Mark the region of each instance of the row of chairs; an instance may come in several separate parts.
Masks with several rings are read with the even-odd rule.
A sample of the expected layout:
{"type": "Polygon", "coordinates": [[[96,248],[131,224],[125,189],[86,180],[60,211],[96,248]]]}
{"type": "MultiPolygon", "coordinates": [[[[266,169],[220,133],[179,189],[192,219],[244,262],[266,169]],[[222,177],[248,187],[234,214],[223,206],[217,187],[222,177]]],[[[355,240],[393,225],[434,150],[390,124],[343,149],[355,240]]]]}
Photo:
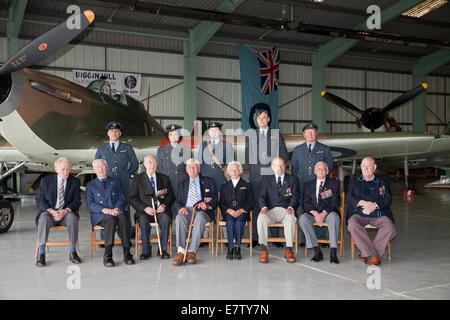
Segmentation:
{"type": "MultiPolygon", "coordinates": [[[[220,243],[221,251],[223,250],[223,244],[229,242],[223,235],[223,230],[226,226],[226,222],[221,219],[221,211],[219,207],[216,226],[215,251],[214,248],[214,222],[209,222],[205,225],[209,228],[209,238],[201,238],[201,243],[207,243],[210,255],[218,255],[220,243]]],[[[337,240],[340,247],[340,256],[343,257],[344,245],[344,217],[345,195],[342,191],[341,196],[341,206],[339,210],[341,219],[340,228],[340,238],[337,240]]],[[[96,250],[96,245],[104,244],[104,240],[98,240],[96,236],[96,232],[104,228],[100,226],[94,226],[90,231],[90,257],[93,258],[93,254],[96,250]]],[[[253,215],[250,211],[250,219],[246,224],[249,230],[249,237],[241,239],[243,244],[249,244],[250,252],[250,256],[252,256],[252,225],[253,215]]],[[[139,223],[136,223],[135,242],[135,256],[137,261],[139,258],[139,252],[142,242],[140,235],[140,230],[139,223]]],[[[46,251],[51,246],[70,246],[70,241],[48,241],[46,244],[46,251]]],[[[170,256],[172,256],[172,225],[170,225],[169,230],[168,246],[170,256]]],[[[296,256],[298,252],[298,226],[296,225],[294,239],[295,249],[296,256]]],[[[285,242],[285,237],[269,237],[267,242],[285,242]]],[[[54,226],[49,230],[66,230],[66,226],[54,226]]],[[[354,258],[354,242],[351,237],[351,257],[354,258]]],[[[389,241],[388,246],[388,259],[391,260],[391,244],[389,241]]],[[[276,223],[269,226],[272,227],[283,228],[283,223],[276,223]]],[[[365,229],[377,229],[376,227],[366,224],[365,229]]],[[[158,242],[157,238],[152,238],[149,242],[154,244],[158,242]]],[[[39,244],[37,240],[35,258],[37,258],[39,244]]],[[[319,239],[318,243],[329,243],[329,240],[323,240],[319,239]]],[[[115,240],[114,244],[121,244],[121,240],[115,240]]],[[[305,246],[305,257],[308,253],[307,246],[305,246]]],[[[150,225],[156,228],[155,222],[150,225]]],[[[318,226],[315,222],[313,225],[318,226]]],[[[325,222],[323,226],[327,226],[325,222]]],[[[77,249],[79,249],[77,242],[77,249]]]]}

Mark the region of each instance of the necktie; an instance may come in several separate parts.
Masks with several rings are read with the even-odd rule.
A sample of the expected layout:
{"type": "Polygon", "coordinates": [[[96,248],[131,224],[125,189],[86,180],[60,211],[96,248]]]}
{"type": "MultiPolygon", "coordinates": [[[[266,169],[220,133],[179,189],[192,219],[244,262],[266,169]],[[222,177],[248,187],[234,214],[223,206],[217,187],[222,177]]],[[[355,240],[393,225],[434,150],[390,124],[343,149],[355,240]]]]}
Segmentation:
{"type": "Polygon", "coordinates": [[[321,181],[320,184],[318,193],[317,202],[320,202],[321,197],[320,195],[323,191],[323,182],[325,181],[321,181]]]}
{"type": "Polygon", "coordinates": [[[156,194],[155,182],[154,181],[154,180],[152,175],[150,179],[151,183],[151,184],[155,194],[156,194]]]}
{"type": "Polygon", "coordinates": [[[197,203],[198,199],[196,187],[194,181],[192,181],[190,185],[190,189],[189,193],[190,193],[191,202],[193,205],[197,203]]]}
{"type": "Polygon", "coordinates": [[[281,177],[280,175],[277,179],[277,184],[278,192],[280,192],[282,187],[281,178],[281,177]]]}
{"type": "Polygon", "coordinates": [[[62,208],[64,205],[64,180],[60,179],[58,187],[58,203],[57,208],[58,210],[62,208]]]}
{"type": "Polygon", "coordinates": [[[116,150],[115,149],[115,143],[112,143],[111,145],[112,151],[114,154],[116,150]]]}
{"type": "Polygon", "coordinates": [[[308,148],[309,153],[311,153],[312,152],[311,147],[311,143],[310,145],[309,143],[308,148]]]}

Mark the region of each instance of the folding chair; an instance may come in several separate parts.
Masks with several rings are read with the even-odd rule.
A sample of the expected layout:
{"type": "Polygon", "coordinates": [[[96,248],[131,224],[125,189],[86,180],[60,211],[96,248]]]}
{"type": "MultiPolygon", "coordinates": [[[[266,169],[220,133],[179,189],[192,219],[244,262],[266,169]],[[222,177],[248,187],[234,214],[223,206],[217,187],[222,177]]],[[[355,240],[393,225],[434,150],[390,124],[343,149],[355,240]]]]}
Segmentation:
{"type": "MultiPolygon", "coordinates": [[[[68,241],[47,241],[46,244],[46,251],[48,255],[50,245],[51,246],[70,246],[72,242],[68,241]]],[[[67,230],[67,227],[65,226],[52,226],[49,231],[67,230]]],[[[39,240],[40,239],[37,239],[36,244],[35,254],[35,258],[36,260],[38,256],[39,240]]],[[[79,251],[79,242],[77,239],[77,251],[79,251]]]]}
{"type": "MultiPolygon", "coordinates": [[[[221,248],[221,252],[223,249],[223,243],[228,243],[228,239],[223,237],[222,227],[226,226],[226,221],[222,221],[221,218],[221,211],[219,207],[218,208],[217,222],[216,241],[216,257],[218,254],[218,246],[220,242],[221,248]]],[[[248,243],[250,246],[250,256],[252,256],[252,211],[250,211],[250,220],[246,222],[246,226],[249,226],[249,238],[243,238],[241,239],[241,243],[248,243]]],[[[235,244],[236,240],[234,240],[235,244]]]]}
{"type": "MultiPolygon", "coordinates": [[[[354,250],[355,244],[353,239],[351,236],[351,254],[352,260],[354,257],[354,250]]],[[[389,241],[387,246],[388,252],[388,259],[391,260],[391,241],[389,241]]],[[[378,228],[369,224],[368,223],[365,227],[366,231],[367,229],[372,230],[377,230],[378,228]]]]}
{"type": "MultiPolygon", "coordinates": [[[[97,240],[96,237],[96,231],[101,230],[105,229],[104,228],[98,225],[95,226],[90,228],[90,257],[93,258],[93,252],[96,252],[96,245],[101,244],[105,245],[105,241],[103,240],[97,240]]],[[[121,240],[114,240],[114,244],[121,244],[121,240]]]]}
{"type": "MultiPolygon", "coordinates": [[[[142,243],[141,237],[140,234],[141,234],[140,229],[139,222],[136,222],[135,243],[135,252],[136,262],[140,261],[139,260],[139,250],[142,243]]],[[[172,222],[169,227],[169,236],[167,246],[168,244],[169,251],[169,255],[172,256],[172,222]]],[[[151,244],[158,243],[158,241],[157,237],[155,238],[151,238],[150,241],[151,244]]],[[[150,223],[151,227],[152,227],[156,228],[156,223],[150,223]]]]}

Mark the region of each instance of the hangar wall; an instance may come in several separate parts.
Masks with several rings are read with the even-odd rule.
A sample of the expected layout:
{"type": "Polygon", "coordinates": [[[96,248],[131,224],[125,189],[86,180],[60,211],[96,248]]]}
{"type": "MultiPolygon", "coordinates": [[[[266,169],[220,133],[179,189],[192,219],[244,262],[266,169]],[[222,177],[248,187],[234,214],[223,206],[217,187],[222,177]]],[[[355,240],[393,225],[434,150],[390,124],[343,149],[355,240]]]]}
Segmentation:
{"type": "MultiPolygon", "coordinates": [[[[63,49],[39,64],[44,67],[43,71],[72,80],[72,68],[142,73],[142,81],[140,101],[146,99],[150,87],[150,112],[163,126],[169,123],[183,123],[183,54],[169,53],[88,45],[66,45],[63,49]]],[[[198,89],[198,118],[207,120],[214,119],[224,122],[225,128],[240,128],[241,93],[240,88],[239,59],[233,58],[199,56],[197,61],[198,89]]],[[[407,74],[329,67],[326,74],[327,89],[361,108],[385,106],[403,91],[412,88],[412,76],[407,74]]],[[[312,68],[307,65],[282,63],[280,67],[280,79],[279,110],[280,128],[283,133],[299,132],[304,123],[312,118],[311,97],[312,68]]],[[[450,77],[429,76],[428,98],[427,127],[429,132],[440,133],[444,128],[443,123],[450,121],[450,77]]],[[[358,130],[354,123],[354,117],[347,112],[327,102],[329,132],[354,132],[358,130]]],[[[406,132],[412,129],[412,101],[390,113],[406,132]]],[[[6,61],[6,38],[0,38],[0,61],[6,61]]],[[[21,40],[22,47],[28,40],[21,40]]]]}

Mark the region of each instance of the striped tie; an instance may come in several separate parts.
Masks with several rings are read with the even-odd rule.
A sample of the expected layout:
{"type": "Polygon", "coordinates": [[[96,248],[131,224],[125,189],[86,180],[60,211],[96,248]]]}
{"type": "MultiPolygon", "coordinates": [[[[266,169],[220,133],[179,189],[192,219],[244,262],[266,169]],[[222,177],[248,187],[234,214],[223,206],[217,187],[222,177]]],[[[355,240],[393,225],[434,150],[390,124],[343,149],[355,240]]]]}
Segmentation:
{"type": "Polygon", "coordinates": [[[194,181],[192,181],[190,187],[190,194],[191,202],[193,205],[197,203],[198,199],[197,192],[194,181]]]}
{"type": "Polygon", "coordinates": [[[57,208],[58,210],[62,208],[63,208],[65,202],[64,199],[64,180],[60,179],[58,187],[58,203],[57,208]]]}

